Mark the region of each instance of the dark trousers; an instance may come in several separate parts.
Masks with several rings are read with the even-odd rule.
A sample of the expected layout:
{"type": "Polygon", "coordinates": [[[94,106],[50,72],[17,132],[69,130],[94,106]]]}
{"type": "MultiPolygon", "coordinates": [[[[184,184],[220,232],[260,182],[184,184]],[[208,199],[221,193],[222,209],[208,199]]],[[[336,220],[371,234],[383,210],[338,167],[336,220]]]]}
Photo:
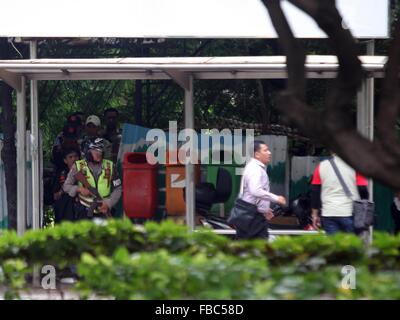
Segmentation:
{"type": "Polygon", "coordinates": [[[269,235],[268,230],[268,224],[265,218],[262,214],[257,214],[252,221],[248,224],[246,228],[244,228],[241,226],[236,226],[236,239],[254,239],[259,238],[268,239],[269,235]]]}
{"type": "Polygon", "coordinates": [[[63,194],[59,200],[54,201],[53,206],[54,211],[55,215],[55,223],[59,223],[63,221],[71,221],[75,220],[75,199],[66,194],[63,194]]]}
{"type": "Polygon", "coordinates": [[[80,220],[85,220],[89,219],[88,212],[88,208],[83,205],[78,201],[77,201],[75,205],[75,220],[79,221],[80,220]]]}
{"type": "Polygon", "coordinates": [[[321,218],[322,222],[322,226],[325,231],[328,235],[334,234],[338,232],[343,232],[352,233],[356,230],[354,230],[353,221],[353,217],[323,217],[321,218]]]}

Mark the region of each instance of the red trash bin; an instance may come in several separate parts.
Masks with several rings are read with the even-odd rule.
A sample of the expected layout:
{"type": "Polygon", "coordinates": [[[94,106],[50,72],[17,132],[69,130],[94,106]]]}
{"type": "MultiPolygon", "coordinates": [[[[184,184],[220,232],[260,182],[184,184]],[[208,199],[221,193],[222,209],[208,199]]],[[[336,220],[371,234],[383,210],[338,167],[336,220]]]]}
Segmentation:
{"type": "Polygon", "coordinates": [[[123,163],[123,205],[126,216],[133,218],[151,218],[156,214],[158,199],[158,188],[157,184],[158,164],[153,165],[148,163],[147,161],[145,152],[130,152],[124,154],[123,163]]]}

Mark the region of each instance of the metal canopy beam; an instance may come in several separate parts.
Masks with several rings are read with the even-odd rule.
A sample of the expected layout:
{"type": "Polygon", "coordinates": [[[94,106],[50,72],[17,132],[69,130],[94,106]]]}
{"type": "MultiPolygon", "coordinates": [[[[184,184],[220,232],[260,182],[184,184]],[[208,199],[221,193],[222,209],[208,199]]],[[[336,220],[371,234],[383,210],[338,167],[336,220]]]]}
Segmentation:
{"type": "MultiPolygon", "coordinates": [[[[75,72],[68,75],[57,73],[29,73],[25,75],[28,80],[63,80],[67,81],[72,80],[170,80],[172,77],[166,74],[156,73],[149,74],[133,72],[112,72],[106,73],[102,72],[90,73],[79,73],[75,72]]],[[[287,73],[283,71],[271,73],[267,71],[259,71],[255,72],[247,71],[234,72],[228,71],[224,72],[201,72],[193,74],[193,79],[204,80],[254,79],[287,79],[287,73]]],[[[310,79],[331,79],[336,77],[337,72],[307,72],[306,76],[310,79]]],[[[378,78],[383,78],[383,72],[374,72],[371,76],[378,78]]]]}
{"type": "MultiPolygon", "coordinates": [[[[9,71],[18,72],[18,70],[25,73],[31,70],[42,70],[46,69],[59,70],[67,70],[69,73],[72,69],[77,70],[105,70],[110,71],[110,69],[118,70],[150,70],[148,71],[171,69],[181,71],[217,71],[229,69],[238,71],[246,69],[263,70],[267,69],[286,70],[286,56],[237,56],[235,57],[174,57],[152,58],[132,58],[128,57],[124,58],[92,59],[38,59],[0,60],[0,68],[5,69],[14,69],[9,71]]],[[[323,56],[319,55],[308,55],[306,58],[305,66],[312,69],[316,68],[322,71],[332,70],[338,68],[338,60],[336,56],[328,55],[323,56]]],[[[382,66],[388,59],[384,56],[358,56],[367,72],[368,71],[381,70],[382,66]]]]}
{"type": "Polygon", "coordinates": [[[9,85],[13,88],[18,91],[21,91],[21,77],[13,73],[7,71],[3,69],[0,69],[0,78],[2,79],[9,85]]]}
{"type": "Polygon", "coordinates": [[[191,77],[184,72],[183,72],[176,70],[166,69],[165,72],[167,74],[179,85],[185,90],[190,90],[190,81],[189,78],[191,77]]]}
{"type": "MultiPolygon", "coordinates": [[[[163,58],[129,58],[107,59],[42,59],[20,60],[6,60],[0,61],[0,69],[10,82],[17,77],[23,75],[29,80],[124,80],[147,79],[159,80],[174,79],[183,89],[188,87],[187,73],[191,73],[194,79],[287,79],[285,56],[259,56],[257,57],[185,57],[163,58]]],[[[318,79],[333,78],[337,76],[338,64],[336,56],[307,56],[306,65],[306,77],[318,79]]],[[[383,68],[388,58],[382,56],[359,56],[365,71],[369,77],[383,77],[383,68]]]]}
{"type": "Polygon", "coordinates": [[[67,81],[72,80],[169,80],[172,78],[164,73],[158,73],[122,72],[79,72],[75,72],[67,74],[63,74],[55,72],[50,73],[48,72],[46,73],[30,73],[26,74],[27,79],[32,80],[63,80],[67,81]]]}

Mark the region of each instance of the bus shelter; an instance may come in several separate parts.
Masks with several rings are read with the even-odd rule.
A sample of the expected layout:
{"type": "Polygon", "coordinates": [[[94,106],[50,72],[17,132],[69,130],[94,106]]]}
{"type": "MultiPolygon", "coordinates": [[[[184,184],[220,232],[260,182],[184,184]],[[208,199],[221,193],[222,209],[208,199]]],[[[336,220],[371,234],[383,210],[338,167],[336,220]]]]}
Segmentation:
{"type": "MultiPolygon", "coordinates": [[[[27,98],[26,83],[30,81],[31,143],[32,160],[33,212],[33,228],[39,228],[40,214],[40,165],[39,161],[41,152],[38,143],[38,104],[37,81],[56,80],[129,80],[140,79],[173,80],[181,87],[184,93],[185,128],[194,128],[194,111],[193,96],[195,81],[211,79],[282,79],[287,78],[285,57],[279,56],[268,56],[246,57],[207,57],[145,58],[85,59],[37,59],[0,61],[0,77],[17,90],[17,182],[18,202],[17,211],[18,231],[21,235],[25,231],[26,221],[26,181],[25,172],[26,144],[25,140],[26,130],[26,102],[27,98]]],[[[358,97],[358,129],[367,136],[373,138],[373,78],[383,77],[383,71],[386,61],[386,57],[378,56],[361,56],[362,66],[369,76],[364,82],[358,97]]],[[[338,64],[336,56],[308,56],[306,60],[306,74],[308,78],[319,79],[335,78],[338,68],[338,64]]],[[[194,164],[186,164],[186,220],[190,230],[194,230],[195,203],[194,164]]],[[[32,57],[35,52],[35,44],[31,43],[32,57]]]]}
{"type": "MultiPolygon", "coordinates": [[[[14,0],[1,3],[0,8],[4,13],[0,22],[0,36],[13,40],[30,40],[30,59],[0,61],[0,78],[17,90],[17,188],[18,196],[17,215],[18,233],[22,234],[26,227],[26,179],[25,174],[26,136],[26,103],[27,99],[26,84],[29,83],[31,131],[33,229],[40,228],[40,161],[38,105],[38,81],[57,80],[129,80],[142,79],[173,80],[184,90],[185,128],[194,128],[194,114],[193,95],[195,82],[210,79],[278,79],[287,77],[285,57],[278,56],[238,57],[207,57],[84,59],[37,59],[37,39],[66,38],[176,38],[217,39],[248,38],[265,39],[276,38],[276,33],[270,20],[268,12],[261,0],[162,0],[115,0],[111,3],[106,0],[82,0],[78,5],[66,0],[14,0]]],[[[367,76],[358,95],[357,126],[364,135],[373,139],[373,104],[374,78],[382,76],[386,58],[374,55],[374,39],[389,39],[389,0],[337,0],[336,5],[343,18],[342,24],[351,31],[355,38],[369,40],[367,56],[360,57],[367,76]]],[[[282,0],[282,8],[297,38],[326,38],[325,34],[309,16],[286,0],[282,0]]],[[[308,56],[306,63],[307,78],[335,78],[338,68],[336,56],[308,56]]],[[[194,230],[195,193],[194,184],[194,166],[189,163],[186,167],[186,218],[190,230],[194,230]]]]}

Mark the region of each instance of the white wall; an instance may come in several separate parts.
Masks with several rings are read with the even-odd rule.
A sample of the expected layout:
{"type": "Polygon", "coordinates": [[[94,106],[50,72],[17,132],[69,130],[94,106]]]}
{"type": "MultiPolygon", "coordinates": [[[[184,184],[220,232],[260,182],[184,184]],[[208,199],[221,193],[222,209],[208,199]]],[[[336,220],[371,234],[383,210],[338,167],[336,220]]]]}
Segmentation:
{"type": "MultiPolygon", "coordinates": [[[[162,38],[172,37],[223,38],[275,38],[276,34],[270,20],[268,12],[260,0],[99,0],[86,0],[82,1],[66,0],[14,0],[0,2],[0,10],[3,14],[0,20],[0,37],[117,37],[162,38]]],[[[337,0],[338,7],[344,18],[345,24],[349,26],[356,38],[388,38],[388,17],[389,7],[388,0],[337,0]]],[[[326,37],[313,20],[287,1],[283,1],[283,8],[297,37],[308,38],[319,38],[326,37]]]]}

